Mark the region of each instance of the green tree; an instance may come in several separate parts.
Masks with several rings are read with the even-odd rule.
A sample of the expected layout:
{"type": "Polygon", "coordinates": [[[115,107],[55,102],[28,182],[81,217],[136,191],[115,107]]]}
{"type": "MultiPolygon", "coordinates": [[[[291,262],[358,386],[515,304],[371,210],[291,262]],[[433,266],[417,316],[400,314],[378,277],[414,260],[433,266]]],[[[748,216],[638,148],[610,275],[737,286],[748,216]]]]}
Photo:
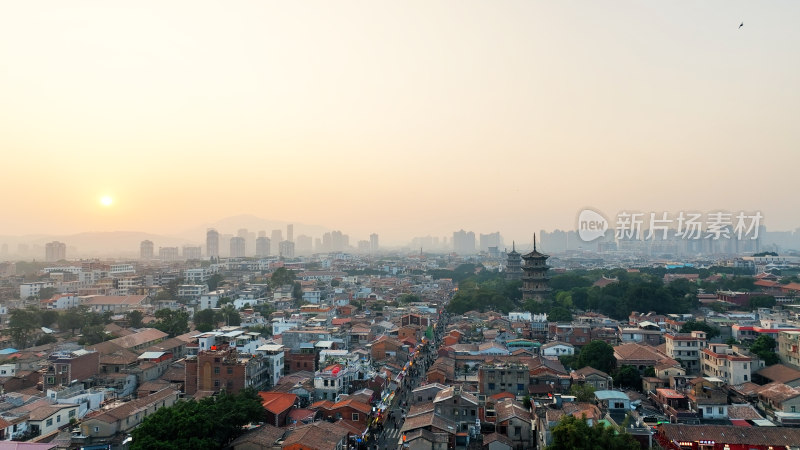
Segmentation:
{"type": "Polygon", "coordinates": [[[274,271],[270,278],[270,286],[274,289],[286,285],[291,284],[295,281],[295,276],[294,271],[287,269],[284,267],[280,267],[274,271]]]}
{"type": "Polygon", "coordinates": [[[687,321],[680,330],[681,333],[689,333],[693,331],[702,331],[706,333],[706,336],[709,340],[720,335],[720,331],[719,328],[705,322],[691,321],[687,321]]]}
{"type": "Polygon", "coordinates": [[[604,426],[602,422],[590,427],[585,417],[580,419],[570,415],[565,415],[553,429],[552,436],[552,444],[548,446],[546,450],[595,450],[599,449],[620,450],[640,450],[640,445],[630,434],[624,432],[617,433],[613,428],[604,426]]]}
{"type": "Polygon", "coordinates": [[[644,372],[644,376],[647,377],[656,377],[656,372],[654,367],[653,366],[649,366],[645,368],[644,372]]]}
{"type": "Polygon", "coordinates": [[[548,314],[548,320],[554,322],[572,322],[572,314],[569,310],[561,306],[557,306],[552,308],[548,314]]]}
{"type": "Polygon", "coordinates": [[[640,390],[642,386],[641,377],[637,369],[630,365],[624,365],[618,369],[614,375],[613,378],[617,385],[640,390]]]}
{"type": "Polygon", "coordinates": [[[40,324],[43,327],[47,327],[49,328],[52,324],[57,322],[59,315],[58,311],[54,310],[43,310],[39,312],[40,324]]]}
{"type": "Polygon", "coordinates": [[[40,323],[39,310],[32,308],[27,308],[23,309],[13,309],[10,314],[8,326],[5,332],[9,335],[14,345],[21,349],[28,347],[33,342],[33,338],[38,334],[40,323]]]}
{"type": "Polygon", "coordinates": [[[141,424],[132,431],[132,450],[154,449],[159,450],[200,449],[200,450],[225,448],[230,442],[244,432],[243,427],[247,423],[263,421],[264,410],[258,394],[251,389],[246,389],[233,396],[223,391],[219,395],[201,400],[180,401],[170,407],[163,407],[145,418],[141,424]]]}
{"type": "Polygon", "coordinates": [[[135,328],[139,328],[143,325],[142,321],[144,316],[142,312],[137,310],[132,310],[126,314],[128,321],[130,327],[135,328]]]}
{"type": "Polygon", "coordinates": [[[772,337],[765,335],[761,335],[750,345],[750,351],[755,354],[764,361],[767,366],[776,364],[780,362],[779,356],[775,353],[776,341],[772,337]]]}
{"type": "Polygon", "coordinates": [[[414,294],[402,294],[397,299],[399,303],[404,304],[421,302],[422,301],[420,297],[418,295],[414,294]]]}
{"type": "Polygon", "coordinates": [[[216,325],[216,318],[215,311],[209,308],[202,310],[195,313],[193,319],[196,329],[201,332],[206,332],[210,331],[214,329],[216,325]]]}
{"type": "Polygon", "coordinates": [[[93,345],[111,339],[111,335],[107,333],[103,325],[87,325],[82,328],[81,332],[81,336],[78,342],[81,345],[93,345]]]}
{"type": "Polygon", "coordinates": [[[47,287],[40,289],[40,290],[37,297],[40,300],[50,299],[52,297],[57,293],[57,289],[53,287],[47,287]]]}
{"type": "Polygon", "coordinates": [[[775,298],[770,295],[757,295],[749,298],[749,306],[751,309],[764,308],[770,308],[775,306],[776,302],[775,298]]]}
{"type": "Polygon", "coordinates": [[[594,399],[595,388],[593,386],[586,384],[574,384],[570,389],[570,394],[576,397],[577,402],[592,402],[594,399]]]}
{"type": "Polygon", "coordinates": [[[224,277],[220,274],[214,274],[208,278],[207,283],[210,292],[211,291],[215,291],[219,286],[224,279],[224,277]]]}
{"type": "Polygon", "coordinates": [[[161,309],[155,312],[155,317],[157,321],[153,323],[153,327],[167,333],[171,338],[189,331],[188,323],[189,319],[189,314],[183,311],[178,311],[167,309],[161,309]]]}
{"type": "Polygon", "coordinates": [[[241,317],[239,311],[232,305],[227,305],[219,310],[220,314],[220,322],[224,322],[228,326],[237,326],[241,324],[241,317]]]}
{"type": "Polygon", "coordinates": [[[600,340],[594,340],[581,349],[578,355],[576,368],[591,367],[595,369],[600,370],[610,375],[616,366],[616,360],[614,356],[614,350],[612,346],[605,342],[600,340]]]}
{"type": "Polygon", "coordinates": [[[294,282],[292,289],[292,296],[294,300],[300,302],[298,301],[302,300],[303,294],[303,290],[301,284],[298,282],[294,282]]]}
{"type": "Polygon", "coordinates": [[[60,314],[57,320],[58,327],[62,331],[70,330],[72,335],[74,336],[75,330],[79,329],[83,326],[84,320],[80,310],[77,308],[70,308],[60,314]]]}
{"type": "Polygon", "coordinates": [[[39,346],[57,342],[58,340],[56,337],[51,334],[43,334],[36,340],[35,345],[35,346],[39,346]]]}

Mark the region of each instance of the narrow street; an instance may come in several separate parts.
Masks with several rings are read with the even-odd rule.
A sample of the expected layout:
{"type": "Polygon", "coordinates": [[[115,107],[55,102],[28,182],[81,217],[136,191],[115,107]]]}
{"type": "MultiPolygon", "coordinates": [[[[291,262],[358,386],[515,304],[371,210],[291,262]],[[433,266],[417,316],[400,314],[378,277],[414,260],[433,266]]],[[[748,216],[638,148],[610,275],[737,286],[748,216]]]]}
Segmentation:
{"type": "Polygon", "coordinates": [[[441,317],[433,340],[428,342],[416,357],[407,377],[405,377],[402,384],[398,389],[389,411],[389,415],[385,421],[383,429],[377,437],[377,441],[373,441],[369,444],[368,449],[387,450],[393,450],[402,448],[402,435],[401,431],[411,402],[411,391],[423,383],[427,369],[435,359],[443,329],[446,325],[441,317]]]}

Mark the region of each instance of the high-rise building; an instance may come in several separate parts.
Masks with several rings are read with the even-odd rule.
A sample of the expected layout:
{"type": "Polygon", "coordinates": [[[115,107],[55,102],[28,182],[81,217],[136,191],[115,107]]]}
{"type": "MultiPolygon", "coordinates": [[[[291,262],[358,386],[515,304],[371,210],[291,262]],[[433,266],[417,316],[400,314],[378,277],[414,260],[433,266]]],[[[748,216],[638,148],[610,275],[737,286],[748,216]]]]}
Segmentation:
{"type": "Polygon", "coordinates": [[[140,259],[145,260],[151,260],[154,255],[154,243],[149,240],[145,240],[140,243],[140,259]]]}
{"type": "Polygon", "coordinates": [[[495,233],[483,234],[479,234],[479,244],[481,252],[488,252],[490,247],[495,247],[500,248],[502,245],[502,238],[499,232],[493,232],[495,233]]]}
{"type": "Polygon", "coordinates": [[[359,240],[357,243],[357,248],[359,253],[369,253],[371,252],[370,241],[366,240],[359,240]]]}
{"type": "Polygon", "coordinates": [[[54,241],[46,244],[45,247],[45,259],[49,262],[53,262],[66,259],[66,244],[58,241],[54,241]]]}
{"type": "Polygon", "coordinates": [[[313,253],[312,240],[311,236],[303,235],[298,235],[296,241],[295,250],[296,254],[301,255],[309,255],[313,253]]]}
{"type": "Polygon", "coordinates": [[[463,255],[475,254],[475,236],[474,232],[468,232],[461,230],[453,233],[453,251],[458,254],[463,255]]]}
{"type": "Polygon", "coordinates": [[[377,253],[379,249],[379,235],[376,233],[371,233],[369,239],[370,237],[370,251],[373,253],[377,253]]]}
{"type": "Polygon", "coordinates": [[[544,301],[550,292],[548,272],[549,268],[546,261],[550,256],[538,252],[536,248],[535,234],[534,236],[534,248],[532,252],[521,256],[524,261],[522,267],[523,273],[522,280],[523,284],[522,289],[523,301],[530,299],[540,302],[544,301]]]}
{"type": "Polygon", "coordinates": [[[293,225],[294,224],[288,224],[287,227],[287,241],[294,242],[293,225]]]}
{"type": "Polygon", "coordinates": [[[256,257],[263,258],[261,257],[266,257],[270,256],[270,249],[271,243],[269,238],[265,236],[259,236],[256,240],[256,257]]]}
{"type": "Polygon", "coordinates": [[[279,244],[283,241],[282,230],[273,230],[271,233],[271,254],[279,254],[279,244]]]}
{"type": "Polygon", "coordinates": [[[202,254],[200,246],[184,246],[182,249],[182,253],[183,259],[188,260],[197,260],[201,259],[202,254]]]}
{"type": "Polygon", "coordinates": [[[179,252],[178,247],[159,247],[159,259],[162,261],[175,261],[179,259],[179,252]]]}
{"type": "Polygon", "coordinates": [[[219,234],[215,229],[210,229],[207,231],[206,248],[206,255],[211,258],[217,258],[220,256],[219,249],[219,234]]]}
{"type": "Polygon", "coordinates": [[[505,272],[505,276],[506,280],[519,280],[522,278],[521,257],[520,253],[516,252],[515,247],[514,241],[512,241],[512,251],[507,254],[507,262],[505,272]]]}
{"type": "Polygon", "coordinates": [[[230,239],[230,258],[241,258],[245,256],[246,248],[246,242],[245,238],[239,236],[235,236],[230,239]]]}
{"type": "Polygon", "coordinates": [[[279,253],[280,257],[285,258],[295,258],[295,245],[293,242],[286,240],[288,241],[282,241],[279,245],[279,253]]]}

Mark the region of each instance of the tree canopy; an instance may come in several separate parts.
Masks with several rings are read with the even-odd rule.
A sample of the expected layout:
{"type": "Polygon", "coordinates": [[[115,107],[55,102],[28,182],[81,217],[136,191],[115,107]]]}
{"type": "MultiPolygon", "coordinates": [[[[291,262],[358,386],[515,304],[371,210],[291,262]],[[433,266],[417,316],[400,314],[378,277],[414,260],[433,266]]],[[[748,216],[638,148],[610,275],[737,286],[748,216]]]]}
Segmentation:
{"type": "Polygon", "coordinates": [[[680,333],[690,333],[693,331],[702,331],[706,333],[706,336],[709,340],[720,335],[720,329],[706,322],[692,321],[686,321],[680,330],[680,333]]]}
{"type": "Polygon", "coordinates": [[[576,359],[577,370],[586,366],[611,374],[616,366],[616,360],[614,356],[614,348],[609,344],[600,340],[594,340],[581,349],[576,359]]]}
{"type": "Polygon", "coordinates": [[[170,337],[174,337],[180,335],[189,331],[188,320],[189,322],[189,316],[187,312],[168,309],[164,308],[155,312],[155,316],[157,321],[153,323],[153,327],[167,333],[170,337]]]}
{"type": "Polygon", "coordinates": [[[580,419],[570,415],[565,415],[553,429],[552,434],[553,439],[551,445],[547,446],[547,450],[595,450],[599,449],[618,450],[638,450],[642,447],[631,435],[623,431],[617,434],[615,430],[600,423],[590,427],[585,417],[580,419]]]}
{"type": "Polygon", "coordinates": [[[231,441],[243,433],[243,426],[252,422],[264,421],[264,410],[259,396],[253,389],[246,389],[235,395],[222,392],[214,397],[208,397],[199,401],[191,400],[178,402],[170,407],[163,407],[145,418],[143,422],[132,431],[132,450],[142,450],[146,449],[165,450],[193,449],[208,450],[225,448],[231,441]]]}
{"type": "Polygon", "coordinates": [[[780,362],[778,355],[774,351],[777,344],[774,338],[766,335],[761,335],[750,345],[750,351],[763,360],[767,366],[776,364],[780,362]]]}
{"type": "Polygon", "coordinates": [[[280,267],[273,272],[270,278],[270,287],[275,288],[285,285],[291,284],[295,281],[295,276],[294,271],[287,269],[284,267],[280,267]]]}

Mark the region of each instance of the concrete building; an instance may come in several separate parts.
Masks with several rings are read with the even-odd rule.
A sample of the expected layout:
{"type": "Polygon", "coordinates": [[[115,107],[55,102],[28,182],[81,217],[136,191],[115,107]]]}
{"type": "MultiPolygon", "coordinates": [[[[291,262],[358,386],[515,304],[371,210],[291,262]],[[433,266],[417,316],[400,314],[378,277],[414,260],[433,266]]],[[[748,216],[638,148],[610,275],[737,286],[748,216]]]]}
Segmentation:
{"type": "Polygon", "coordinates": [[[375,233],[371,233],[369,237],[370,247],[370,252],[373,253],[377,253],[379,250],[379,235],[375,233]]]}
{"type": "Polygon", "coordinates": [[[667,356],[681,363],[682,367],[686,368],[687,374],[697,374],[701,372],[701,351],[707,347],[706,333],[701,331],[693,331],[690,333],[677,333],[673,334],[669,333],[665,334],[667,356]]]}
{"type": "Polygon", "coordinates": [[[200,352],[195,356],[188,356],[185,362],[185,370],[186,380],[185,391],[187,395],[193,395],[198,391],[219,392],[223,390],[234,394],[247,387],[252,387],[259,390],[265,388],[269,380],[268,369],[261,356],[239,354],[234,348],[223,345],[219,347],[213,345],[210,350],[200,352]]]}
{"type": "Polygon", "coordinates": [[[256,240],[256,257],[263,258],[261,257],[266,257],[270,256],[271,244],[270,239],[265,236],[259,236],[256,240]]]}
{"type": "Polygon", "coordinates": [[[213,229],[208,229],[206,237],[206,256],[213,258],[217,258],[220,256],[219,249],[219,233],[213,229]]]}
{"type": "Polygon", "coordinates": [[[287,240],[280,242],[279,247],[279,256],[283,258],[288,258],[290,259],[295,257],[295,243],[287,240]]]}
{"type": "Polygon", "coordinates": [[[153,259],[154,253],[154,243],[149,240],[145,240],[140,243],[140,259],[145,260],[149,260],[153,259]]]}
{"type": "Polygon", "coordinates": [[[703,374],[710,377],[716,377],[722,380],[727,384],[732,385],[736,385],[752,381],[753,360],[750,356],[742,355],[726,344],[709,344],[707,348],[702,349],[701,354],[703,374]]]}
{"type": "Polygon", "coordinates": [[[179,251],[178,247],[159,247],[159,258],[161,261],[168,262],[177,261],[179,258],[179,251]]]}
{"type": "Polygon", "coordinates": [[[183,259],[188,260],[198,260],[202,258],[202,250],[200,246],[183,246],[182,249],[182,255],[183,259]]]}
{"type": "Polygon", "coordinates": [[[67,259],[66,258],[66,244],[58,241],[53,241],[45,244],[45,260],[49,262],[53,262],[67,259]]]}
{"type": "Polygon", "coordinates": [[[242,258],[246,256],[246,242],[245,238],[239,236],[235,236],[230,239],[230,252],[229,254],[231,258],[242,258]]]}

